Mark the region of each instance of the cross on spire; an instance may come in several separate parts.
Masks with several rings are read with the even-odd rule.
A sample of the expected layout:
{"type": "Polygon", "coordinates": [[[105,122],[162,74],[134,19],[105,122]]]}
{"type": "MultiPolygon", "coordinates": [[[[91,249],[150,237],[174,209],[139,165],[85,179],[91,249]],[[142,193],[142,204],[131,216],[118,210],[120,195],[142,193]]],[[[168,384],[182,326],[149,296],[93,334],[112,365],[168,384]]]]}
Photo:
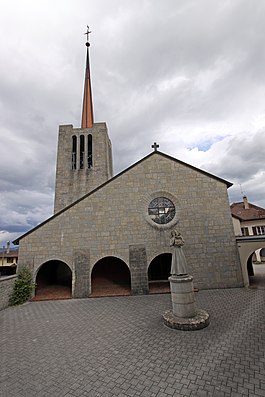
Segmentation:
{"type": "Polygon", "coordinates": [[[87,43],[89,40],[89,34],[93,32],[89,31],[89,27],[87,24],[87,32],[83,34],[87,36],[87,43]]]}
{"type": "Polygon", "coordinates": [[[154,144],[153,143],[152,148],[155,150],[153,151],[157,151],[157,148],[159,148],[159,143],[158,145],[155,141],[154,144]]]}

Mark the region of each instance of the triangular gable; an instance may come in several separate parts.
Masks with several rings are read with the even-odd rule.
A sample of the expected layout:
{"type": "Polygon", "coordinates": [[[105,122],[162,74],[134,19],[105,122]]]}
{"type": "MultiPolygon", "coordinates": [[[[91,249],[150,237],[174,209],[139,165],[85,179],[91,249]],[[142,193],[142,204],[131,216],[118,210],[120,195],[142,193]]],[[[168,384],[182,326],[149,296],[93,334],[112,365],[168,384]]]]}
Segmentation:
{"type": "Polygon", "coordinates": [[[156,150],[156,151],[152,152],[138,161],[116,175],[96,188],[75,201],[47,219],[24,234],[15,240],[14,239],[13,244],[18,245],[20,240],[30,234],[34,231],[58,216],[81,201],[90,196],[97,191],[107,185],[127,172],[146,160],[152,156],[157,155],[162,156],[172,161],[176,162],[193,170],[196,171],[227,185],[227,188],[231,187],[233,184],[230,182],[200,169],[196,167],[175,158],[166,154],[156,150]]]}

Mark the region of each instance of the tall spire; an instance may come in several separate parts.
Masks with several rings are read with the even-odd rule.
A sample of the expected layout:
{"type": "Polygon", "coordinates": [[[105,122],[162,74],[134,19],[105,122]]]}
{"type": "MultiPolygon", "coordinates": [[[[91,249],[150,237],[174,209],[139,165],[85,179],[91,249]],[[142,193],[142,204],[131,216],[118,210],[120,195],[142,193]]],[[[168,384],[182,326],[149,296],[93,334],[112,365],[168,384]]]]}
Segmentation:
{"type": "Polygon", "coordinates": [[[88,25],[87,27],[87,32],[84,34],[88,36],[87,37],[86,48],[87,46],[86,63],[85,78],[84,87],[83,106],[82,115],[82,119],[81,128],[92,128],[94,120],[93,115],[93,105],[92,100],[91,81],[90,75],[89,54],[89,48],[90,44],[88,40],[89,40],[89,33],[90,33],[88,25]]]}

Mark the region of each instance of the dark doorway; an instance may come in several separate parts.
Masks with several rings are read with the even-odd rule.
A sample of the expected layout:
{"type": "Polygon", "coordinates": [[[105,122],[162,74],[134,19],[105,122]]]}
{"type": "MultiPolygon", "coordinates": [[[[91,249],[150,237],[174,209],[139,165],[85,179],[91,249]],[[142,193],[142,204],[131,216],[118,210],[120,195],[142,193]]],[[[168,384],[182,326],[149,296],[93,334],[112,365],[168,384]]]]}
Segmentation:
{"type": "Polygon", "coordinates": [[[120,259],[116,257],[111,256],[100,259],[94,266],[92,271],[91,280],[91,287],[92,291],[91,296],[109,296],[130,295],[131,291],[131,282],[130,271],[128,267],[125,262],[120,259]]]}
{"type": "Polygon", "coordinates": [[[247,261],[247,268],[249,279],[249,288],[265,289],[265,262],[263,259],[263,253],[264,247],[260,252],[260,260],[257,260],[257,257],[254,251],[249,257],[247,261]]]}
{"type": "Polygon", "coordinates": [[[247,261],[247,267],[248,275],[249,277],[254,276],[253,260],[253,257],[254,253],[250,255],[247,261]]]}
{"type": "Polygon", "coordinates": [[[170,292],[170,285],[168,279],[170,275],[172,253],[165,253],[159,255],[152,260],[149,266],[148,271],[149,293],[166,293],[170,292]]]}
{"type": "Polygon", "coordinates": [[[36,281],[36,287],[34,300],[62,299],[67,299],[71,298],[72,294],[72,272],[70,268],[64,262],[57,260],[53,260],[45,263],[41,266],[37,274],[36,281]]]}

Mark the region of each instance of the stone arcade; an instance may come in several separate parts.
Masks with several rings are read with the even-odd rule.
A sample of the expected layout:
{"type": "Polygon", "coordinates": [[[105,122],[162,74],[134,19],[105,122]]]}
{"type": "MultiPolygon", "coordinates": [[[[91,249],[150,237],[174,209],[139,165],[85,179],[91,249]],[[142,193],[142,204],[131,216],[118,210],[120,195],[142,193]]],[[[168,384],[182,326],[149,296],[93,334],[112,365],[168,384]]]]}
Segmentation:
{"type": "Polygon", "coordinates": [[[65,285],[72,297],[79,298],[104,294],[147,294],[167,282],[170,272],[172,248],[168,244],[170,233],[175,227],[177,223],[185,240],[185,255],[189,264],[190,271],[194,278],[194,286],[200,289],[215,288],[238,287],[243,286],[240,263],[233,228],[227,193],[227,189],[231,183],[169,156],[157,150],[157,143],[151,153],[117,175],[113,177],[112,164],[112,150],[106,123],[94,123],[89,66],[89,43],[87,43],[87,57],[82,122],[82,128],[75,128],[71,125],[59,126],[54,215],[19,238],[15,242],[19,247],[19,266],[26,265],[30,267],[34,280],[37,284],[37,292],[50,285],[65,285]]]}

